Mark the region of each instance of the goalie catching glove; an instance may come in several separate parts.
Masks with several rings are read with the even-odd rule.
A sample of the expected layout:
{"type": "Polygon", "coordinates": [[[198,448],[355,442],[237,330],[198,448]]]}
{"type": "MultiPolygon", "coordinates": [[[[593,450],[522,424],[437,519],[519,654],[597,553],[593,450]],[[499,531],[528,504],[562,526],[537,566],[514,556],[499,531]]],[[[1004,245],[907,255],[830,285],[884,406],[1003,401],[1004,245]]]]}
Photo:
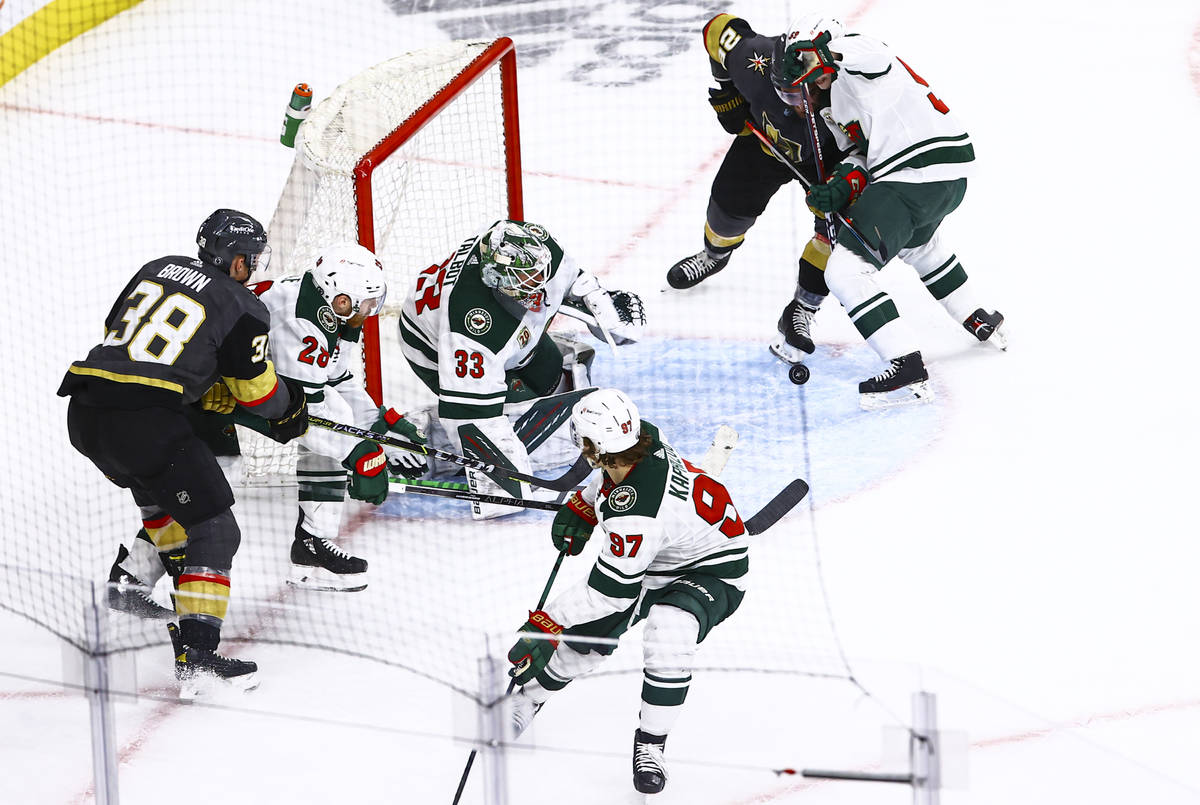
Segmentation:
{"type": "Polygon", "coordinates": [[[550,636],[546,638],[520,637],[508,653],[508,659],[515,667],[508,672],[513,679],[514,684],[523,685],[532,680],[550,661],[558,645],[562,629],[544,610],[529,613],[529,620],[519,629],[518,633],[540,633],[550,636]]]}
{"type": "Polygon", "coordinates": [[[573,556],[581,553],[590,537],[597,521],[594,507],[586,501],[577,489],[555,515],[551,530],[552,541],[557,551],[564,551],[573,556]]]}
{"type": "Polygon", "coordinates": [[[591,314],[597,323],[587,325],[590,332],[598,339],[606,340],[603,332],[607,331],[618,345],[636,342],[640,336],[640,328],[646,324],[643,302],[636,293],[623,291],[609,291],[603,288],[591,273],[581,270],[570,291],[570,295],[579,301],[574,303],[568,298],[565,303],[591,314]]]}
{"type": "MultiPolygon", "coordinates": [[[[417,445],[425,445],[427,441],[415,424],[393,409],[380,406],[379,417],[370,430],[380,434],[395,433],[400,437],[417,445]]],[[[429,465],[424,455],[399,448],[384,447],[388,469],[393,474],[412,480],[423,477],[429,465]]]]}
{"type": "Polygon", "coordinates": [[[819,211],[828,213],[840,210],[857,199],[867,187],[869,179],[865,169],[847,161],[837,165],[833,175],[825,183],[813,185],[805,197],[808,206],[819,211]]]}
{"type": "Polygon", "coordinates": [[[388,479],[385,470],[386,458],[380,444],[370,440],[362,440],[341,463],[349,472],[349,493],[352,498],[378,505],[384,502],[388,493],[388,479]]]}

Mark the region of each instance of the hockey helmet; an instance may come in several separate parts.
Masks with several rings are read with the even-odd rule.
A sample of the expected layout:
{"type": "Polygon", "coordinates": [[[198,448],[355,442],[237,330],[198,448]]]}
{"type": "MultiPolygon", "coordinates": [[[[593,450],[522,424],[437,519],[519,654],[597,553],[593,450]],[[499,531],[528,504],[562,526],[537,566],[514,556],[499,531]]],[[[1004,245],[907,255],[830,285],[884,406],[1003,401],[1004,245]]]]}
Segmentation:
{"type": "Polygon", "coordinates": [[[617,389],[605,388],[593,392],[583,397],[573,406],[570,419],[570,432],[573,441],[580,451],[584,450],[584,439],[589,440],[599,455],[618,453],[637,445],[641,434],[641,421],[637,407],[625,393],[617,389]]]}
{"type": "Polygon", "coordinates": [[[334,311],[335,316],[343,323],[361,314],[364,318],[376,315],[383,306],[388,290],[381,263],[371,251],[357,243],[348,242],[333,245],[324,249],[309,273],[325,300],[334,311]],[[346,295],[351,301],[350,313],[344,315],[338,314],[334,305],[334,299],[340,295],[346,295]]]}
{"type": "Polygon", "coordinates": [[[549,248],[545,245],[548,235],[544,228],[536,224],[504,220],[493,225],[481,238],[480,243],[482,281],[485,285],[515,299],[526,308],[535,310],[540,307],[543,292],[551,276],[552,260],[549,248]]]}
{"type": "Polygon", "coordinates": [[[199,228],[196,239],[200,260],[228,271],[237,255],[245,256],[251,274],[257,270],[265,270],[270,260],[271,252],[264,227],[250,215],[231,209],[218,209],[209,215],[199,228]]]}
{"type": "Polygon", "coordinates": [[[770,79],[779,97],[790,105],[799,105],[804,87],[824,75],[836,76],[838,69],[830,48],[830,42],[843,36],[843,26],[839,21],[821,14],[808,14],[796,20],[789,26],[789,30],[778,37],[774,43],[770,69],[770,79]]]}

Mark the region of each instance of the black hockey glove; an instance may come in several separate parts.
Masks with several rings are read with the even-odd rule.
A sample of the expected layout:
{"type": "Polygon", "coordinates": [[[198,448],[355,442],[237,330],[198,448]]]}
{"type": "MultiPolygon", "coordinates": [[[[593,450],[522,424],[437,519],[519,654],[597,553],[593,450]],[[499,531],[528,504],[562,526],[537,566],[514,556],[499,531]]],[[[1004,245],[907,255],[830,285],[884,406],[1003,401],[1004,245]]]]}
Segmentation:
{"type": "Polygon", "coordinates": [[[709,88],[709,101],[717,115],[719,122],[728,133],[736,135],[741,133],[750,117],[750,108],[746,100],[735,87],[731,86],[720,88],[709,88]]]}
{"type": "Polygon", "coordinates": [[[555,515],[551,530],[552,541],[556,550],[564,551],[573,556],[582,552],[597,523],[595,509],[584,500],[580,492],[576,490],[555,515]]]}
{"type": "Polygon", "coordinates": [[[508,653],[508,659],[515,666],[508,672],[516,685],[523,685],[529,682],[549,663],[558,644],[562,629],[544,610],[529,613],[529,620],[519,629],[517,633],[542,633],[550,637],[542,638],[520,637],[508,653]]]}
{"type": "Polygon", "coordinates": [[[278,419],[267,419],[269,437],[277,442],[285,443],[306,433],[308,429],[308,414],[305,394],[301,385],[294,381],[284,378],[279,378],[291,396],[288,408],[278,419]]]}

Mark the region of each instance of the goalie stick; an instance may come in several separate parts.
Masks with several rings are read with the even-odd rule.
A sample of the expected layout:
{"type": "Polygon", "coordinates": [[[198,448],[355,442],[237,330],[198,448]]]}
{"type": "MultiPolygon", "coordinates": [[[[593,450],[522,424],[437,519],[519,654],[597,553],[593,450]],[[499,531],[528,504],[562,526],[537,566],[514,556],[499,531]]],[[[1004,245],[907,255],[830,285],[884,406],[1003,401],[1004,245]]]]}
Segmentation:
{"type": "Polygon", "coordinates": [[[808,484],[803,479],[795,479],[782,490],[758,512],[745,521],[746,530],[751,535],[757,535],[762,533],[773,525],[799,503],[807,494],[809,490],[808,484]]]}
{"type": "Polygon", "coordinates": [[[707,474],[715,478],[719,477],[737,443],[739,436],[738,432],[728,425],[722,424],[718,428],[709,447],[704,455],[697,464],[707,474]]]}
{"type": "Polygon", "coordinates": [[[608,330],[600,326],[594,312],[589,308],[585,310],[567,301],[559,308],[559,313],[575,319],[602,332],[605,340],[615,356],[619,356],[615,342],[608,330]]]}
{"type": "MultiPolygon", "coordinates": [[[[751,122],[746,123],[750,130],[776,158],[788,166],[800,182],[806,193],[812,185],[793,163],[782,154],[774,143],[759,129],[751,122]]],[[[881,265],[887,261],[879,250],[870,246],[849,220],[840,212],[836,212],[832,215],[838,220],[881,265]]]]}
{"type": "Polygon", "coordinates": [[[590,473],[592,469],[582,455],[563,476],[553,479],[545,479],[474,459],[365,429],[319,417],[309,416],[309,424],[336,432],[374,441],[381,444],[421,454],[433,458],[480,471],[496,480],[513,480],[556,491],[567,491],[572,489],[590,473]]]}

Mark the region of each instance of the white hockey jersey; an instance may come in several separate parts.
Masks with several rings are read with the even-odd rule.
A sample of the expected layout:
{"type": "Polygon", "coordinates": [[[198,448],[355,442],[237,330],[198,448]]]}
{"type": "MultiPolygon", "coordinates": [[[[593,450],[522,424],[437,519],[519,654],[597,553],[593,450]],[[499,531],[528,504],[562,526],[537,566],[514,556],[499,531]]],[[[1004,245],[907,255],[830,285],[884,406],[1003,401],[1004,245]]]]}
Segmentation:
{"type": "MultiPolygon", "coordinates": [[[[379,408],[367,393],[361,378],[354,373],[353,367],[361,366],[359,355],[360,329],[349,327],[337,319],[309,274],[261,282],[250,286],[268,308],[271,316],[269,353],[278,374],[301,384],[304,389],[310,414],[369,429],[379,418],[379,408]]],[[[313,452],[341,460],[354,448],[358,440],[321,428],[310,429],[295,441],[313,452]]]]}
{"type": "Polygon", "coordinates": [[[638,602],[644,590],[658,590],[691,571],[714,576],[744,592],[748,563],[748,533],[724,485],[681,458],[669,444],[660,440],[652,448],[652,453],[636,465],[620,484],[614,484],[601,472],[581,494],[590,504],[594,501],[598,522],[593,534],[604,542],[587,581],[563,592],[544,609],[564,629],[625,611],[638,602]]]}
{"type": "Polygon", "coordinates": [[[969,177],[975,154],[970,136],[946,105],[934,94],[926,81],[893,53],[886,44],[870,37],[852,34],[832,40],[828,47],[841,55],[838,74],[830,89],[831,105],[821,111],[822,116],[843,149],[857,146],[857,152],[846,159],[868,169],[870,180],[914,183],[947,181],[969,177]]]}

